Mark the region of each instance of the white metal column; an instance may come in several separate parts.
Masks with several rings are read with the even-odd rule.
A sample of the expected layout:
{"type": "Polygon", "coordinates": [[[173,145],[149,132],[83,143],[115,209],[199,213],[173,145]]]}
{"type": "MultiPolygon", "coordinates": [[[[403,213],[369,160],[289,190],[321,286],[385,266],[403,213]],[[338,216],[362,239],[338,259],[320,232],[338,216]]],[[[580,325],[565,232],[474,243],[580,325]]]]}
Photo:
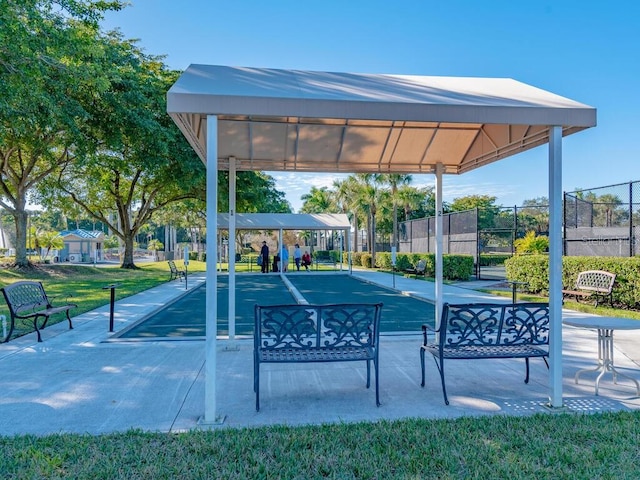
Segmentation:
{"type": "Polygon", "coordinates": [[[208,267],[206,271],[206,311],[205,315],[206,325],[205,378],[205,410],[203,423],[217,423],[216,406],[216,363],[217,309],[217,271],[216,267],[217,259],[217,187],[218,173],[217,150],[218,144],[217,140],[218,130],[217,116],[207,115],[207,147],[206,182],[207,186],[206,199],[206,226],[209,233],[209,240],[206,245],[207,261],[208,267]]]}
{"type": "Polygon", "coordinates": [[[228,241],[229,253],[229,257],[228,261],[229,269],[228,310],[229,341],[233,341],[235,337],[236,303],[235,302],[236,295],[235,248],[236,222],[236,161],[235,157],[229,157],[229,215],[229,237],[228,241]]]}
{"type": "Polygon", "coordinates": [[[435,274],[436,278],[435,287],[435,324],[436,328],[440,328],[440,316],[442,311],[443,301],[443,220],[442,216],[443,212],[442,201],[442,177],[443,167],[441,163],[436,164],[435,179],[436,222],[435,227],[436,240],[435,251],[435,274]]]}
{"type": "Polygon", "coordinates": [[[549,133],[549,196],[550,206],[549,235],[549,298],[550,320],[549,356],[550,364],[550,389],[549,402],[551,407],[558,408],[563,407],[562,367],[562,230],[562,126],[552,126],[549,133]]]}

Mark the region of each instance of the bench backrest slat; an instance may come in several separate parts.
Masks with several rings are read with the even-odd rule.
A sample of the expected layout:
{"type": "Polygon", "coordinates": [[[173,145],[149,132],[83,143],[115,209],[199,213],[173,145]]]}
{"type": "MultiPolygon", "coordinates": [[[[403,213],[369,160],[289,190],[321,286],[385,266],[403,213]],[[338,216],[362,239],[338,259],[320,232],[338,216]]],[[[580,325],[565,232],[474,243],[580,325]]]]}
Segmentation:
{"type": "Polygon", "coordinates": [[[615,281],[616,275],[609,272],[597,270],[592,270],[588,271],[579,272],[576,282],[576,289],[605,293],[611,293],[615,281]]]}
{"type": "Polygon", "coordinates": [[[293,305],[255,306],[254,343],[257,350],[273,350],[283,348],[318,348],[361,347],[365,346],[376,347],[378,341],[381,304],[335,304],[333,305],[293,305]]]}
{"type": "Polygon", "coordinates": [[[549,317],[549,307],[547,303],[486,304],[482,303],[453,305],[444,303],[439,336],[440,345],[451,347],[505,345],[548,345],[549,317]]]}
{"type": "Polygon", "coordinates": [[[7,286],[2,289],[5,299],[12,315],[19,315],[22,313],[35,311],[48,308],[51,306],[41,282],[29,281],[19,281],[7,286]]]}

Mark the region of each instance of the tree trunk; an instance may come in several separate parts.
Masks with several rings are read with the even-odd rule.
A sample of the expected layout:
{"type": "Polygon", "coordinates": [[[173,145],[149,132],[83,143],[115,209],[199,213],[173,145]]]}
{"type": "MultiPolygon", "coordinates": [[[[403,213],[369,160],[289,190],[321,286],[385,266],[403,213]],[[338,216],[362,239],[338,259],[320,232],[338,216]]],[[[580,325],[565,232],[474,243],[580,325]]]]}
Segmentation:
{"type": "Polygon", "coordinates": [[[124,245],[124,251],[122,263],[121,268],[132,269],[136,269],[139,268],[135,265],[133,256],[134,248],[134,236],[129,232],[125,232],[124,245]]]}
{"type": "Polygon", "coordinates": [[[27,232],[28,214],[25,209],[19,206],[16,206],[16,210],[11,214],[13,215],[16,227],[16,241],[15,248],[16,252],[15,263],[16,267],[28,267],[30,264],[27,254],[27,250],[26,246],[27,242],[27,232]]]}
{"type": "Polygon", "coordinates": [[[392,246],[396,247],[396,251],[398,251],[399,242],[398,241],[398,210],[396,204],[394,200],[393,209],[393,229],[392,242],[392,246]]]}

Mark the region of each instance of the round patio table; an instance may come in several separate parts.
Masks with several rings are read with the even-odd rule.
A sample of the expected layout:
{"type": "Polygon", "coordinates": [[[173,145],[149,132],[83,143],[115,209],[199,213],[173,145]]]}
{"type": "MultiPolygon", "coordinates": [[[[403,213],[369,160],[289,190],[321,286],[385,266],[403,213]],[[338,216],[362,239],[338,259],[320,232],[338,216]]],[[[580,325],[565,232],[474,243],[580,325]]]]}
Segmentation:
{"type": "Polygon", "coordinates": [[[600,372],[595,383],[595,395],[598,395],[599,389],[599,383],[603,376],[608,372],[612,373],[614,384],[617,384],[617,376],[624,377],[634,382],[636,386],[637,393],[640,397],[640,385],[637,380],[620,372],[615,368],[614,363],[613,348],[614,344],[613,335],[614,330],[629,330],[640,329],[640,320],[616,317],[603,317],[595,316],[593,317],[571,317],[563,319],[563,323],[569,325],[582,328],[597,329],[598,333],[598,365],[594,368],[588,368],[579,370],[575,376],[575,382],[578,383],[579,376],[583,373],[588,372],[600,372]]]}

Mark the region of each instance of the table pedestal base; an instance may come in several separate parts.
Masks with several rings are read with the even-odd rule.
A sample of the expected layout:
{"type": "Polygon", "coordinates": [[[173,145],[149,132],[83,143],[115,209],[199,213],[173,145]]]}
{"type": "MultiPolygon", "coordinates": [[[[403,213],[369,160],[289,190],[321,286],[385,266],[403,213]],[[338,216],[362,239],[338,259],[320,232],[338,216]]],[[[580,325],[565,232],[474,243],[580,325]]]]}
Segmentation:
{"type": "Polygon", "coordinates": [[[614,366],[613,353],[613,329],[598,329],[598,364],[596,368],[590,369],[583,369],[578,371],[575,376],[575,383],[578,384],[579,377],[582,373],[591,372],[600,372],[595,382],[595,395],[598,395],[599,389],[599,383],[603,376],[608,372],[612,373],[614,384],[617,384],[617,376],[626,378],[634,382],[636,386],[637,393],[640,397],[640,385],[637,380],[616,370],[614,366]]]}

